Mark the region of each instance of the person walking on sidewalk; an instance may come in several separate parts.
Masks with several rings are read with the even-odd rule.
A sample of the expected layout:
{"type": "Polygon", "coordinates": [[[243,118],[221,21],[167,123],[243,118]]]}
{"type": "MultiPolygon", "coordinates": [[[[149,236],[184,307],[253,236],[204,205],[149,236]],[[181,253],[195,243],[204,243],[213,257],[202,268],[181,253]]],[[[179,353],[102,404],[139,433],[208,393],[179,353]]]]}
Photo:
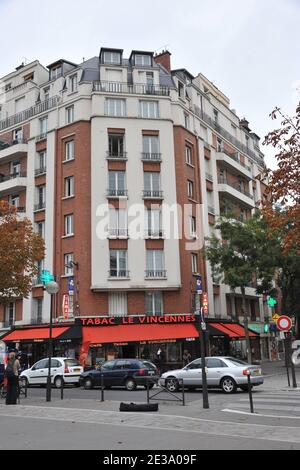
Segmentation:
{"type": "Polygon", "coordinates": [[[6,405],[16,405],[18,397],[19,391],[19,382],[18,384],[19,377],[20,363],[16,356],[15,352],[10,352],[8,357],[8,361],[7,366],[5,370],[5,376],[7,383],[7,388],[6,405]]]}

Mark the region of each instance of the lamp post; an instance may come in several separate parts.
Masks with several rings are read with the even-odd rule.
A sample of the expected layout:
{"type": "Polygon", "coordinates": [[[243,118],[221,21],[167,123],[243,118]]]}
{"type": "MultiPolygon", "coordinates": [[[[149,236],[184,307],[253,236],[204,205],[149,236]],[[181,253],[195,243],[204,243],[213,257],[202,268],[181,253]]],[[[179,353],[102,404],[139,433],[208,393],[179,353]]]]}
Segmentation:
{"type": "Polygon", "coordinates": [[[49,333],[48,354],[49,360],[48,367],[47,386],[46,397],[46,401],[49,402],[51,401],[51,364],[53,344],[52,333],[53,318],[54,302],[55,295],[59,292],[59,285],[54,281],[48,282],[45,288],[47,292],[47,293],[51,295],[50,320],[49,333]]]}
{"type": "Polygon", "coordinates": [[[201,358],[202,380],[203,409],[209,409],[209,404],[207,383],[206,366],[206,348],[205,344],[206,326],[204,315],[204,309],[201,305],[200,295],[203,295],[202,276],[198,275],[197,280],[197,284],[195,302],[196,313],[199,317],[200,323],[200,336],[201,358]]]}

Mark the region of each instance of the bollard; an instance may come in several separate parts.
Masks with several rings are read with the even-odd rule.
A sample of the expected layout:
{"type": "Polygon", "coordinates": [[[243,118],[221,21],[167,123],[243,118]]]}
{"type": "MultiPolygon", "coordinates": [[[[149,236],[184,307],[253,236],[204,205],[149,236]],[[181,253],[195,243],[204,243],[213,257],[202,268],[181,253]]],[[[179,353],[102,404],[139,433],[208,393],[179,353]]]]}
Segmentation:
{"type": "Polygon", "coordinates": [[[184,381],[182,378],[182,396],[183,406],[185,406],[185,394],[184,385],[184,381]]]}
{"type": "Polygon", "coordinates": [[[64,398],[64,381],[62,378],[61,385],[61,400],[65,399],[64,398]]]}
{"type": "Polygon", "coordinates": [[[150,401],[149,386],[149,379],[145,379],[147,380],[147,403],[148,405],[150,401]]]}
{"type": "Polygon", "coordinates": [[[248,389],[249,393],[250,407],[251,414],[254,414],[253,396],[252,392],[251,379],[251,374],[249,370],[247,375],[248,381],[248,389]]]}
{"type": "Polygon", "coordinates": [[[104,376],[102,372],[101,375],[101,402],[104,402],[104,376]]]}
{"type": "Polygon", "coordinates": [[[25,384],[25,395],[24,393],[25,397],[26,398],[27,398],[28,390],[28,382],[26,379],[25,384]]]}

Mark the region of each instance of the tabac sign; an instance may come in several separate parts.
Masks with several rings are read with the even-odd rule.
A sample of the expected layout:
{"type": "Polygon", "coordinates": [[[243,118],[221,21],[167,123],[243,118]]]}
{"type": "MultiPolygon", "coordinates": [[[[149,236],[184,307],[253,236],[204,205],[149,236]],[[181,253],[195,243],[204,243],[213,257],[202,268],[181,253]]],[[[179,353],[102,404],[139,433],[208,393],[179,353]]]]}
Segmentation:
{"type": "Polygon", "coordinates": [[[128,325],[137,324],[141,325],[158,324],[177,324],[192,323],[196,323],[196,319],[195,315],[191,314],[184,314],[180,315],[175,315],[153,316],[135,316],[113,317],[100,317],[80,318],[82,326],[87,327],[105,326],[124,325],[128,325]]]}

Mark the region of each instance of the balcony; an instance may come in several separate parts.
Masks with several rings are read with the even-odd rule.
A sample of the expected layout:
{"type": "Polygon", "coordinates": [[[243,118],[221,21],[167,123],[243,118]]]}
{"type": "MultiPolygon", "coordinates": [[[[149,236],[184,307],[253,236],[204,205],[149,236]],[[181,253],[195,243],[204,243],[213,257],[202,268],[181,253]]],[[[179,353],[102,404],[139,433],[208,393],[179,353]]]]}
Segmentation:
{"type": "Polygon", "coordinates": [[[111,269],[113,270],[109,270],[109,279],[129,279],[129,274],[131,273],[127,270],[121,270],[111,269]]]}
{"type": "Polygon", "coordinates": [[[166,279],[167,277],[167,271],[165,270],[146,270],[145,273],[145,278],[148,279],[166,279]]]}
{"type": "Polygon", "coordinates": [[[34,205],[34,212],[36,212],[40,211],[45,210],[46,206],[46,202],[44,201],[42,202],[40,202],[34,205]]]}
{"type": "Polygon", "coordinates": [[[26,188],[27,182],[26,173],[24,172],[18,172],[13,174],[5,175],[0,175],[0,192],[2,193],[6,193],[8,194],[12,192],[18,192],[26,188]]]}
{"type": "Polygon", "coordinates": [[[170,96],[170,88],[166,86],[160,85],[135,84],[131,84],[127,82],[114,82],[102,81],[93,82],[93,91],[96,92],[109,93],[130,94],[145,95],[166,96],[170,96]]]}
{"type": "Polygon", "coordinates": [[[107,151],[107,160],[122,161],[127,161],[127,152],[121,152],[117,153],[109,151],[107,151]]]}
{"type": "Polygon", "coordinates": [[[118,228],[116,229],[110,229],[108,230],[109,238],[115,239],[122,238],[128,238],[128,229],[118,228]]]}
{"type": "Polygon", "coordinates": [[[208,212],[210,215],[214,215],[215,217],[216,213],[215,208],[211,206],[208,206],[208,212]]]}
{"type": "Polygon", "coordinates": [[[223,149],[218,151],[217,152],[217,160],[221,161],[222,163],[225,167],[229,167],[240,174],[243,174],[248,180],[252,180],[252,176],[251,167],[240,161],[238,152],[233,153],[227,150],[223,149]]]}
{"type": "Polygon", "coordinates": [[[160,153],[147,153],[143,152],[142,155],[142,161],[148,161],[157,162],[161,162],[162,160],[161,156],[163,155],[160,153]]]}
{"type": "Polygon", "coordinates": [[[36,169],[35,170],[35,175],[36,177],[39,176],[46,174],[46,166],[41,166],[43,167],[40,167],[36,169]]]}
{"type": "Polygon", "coordinates": [[[219,178],[218,183],[219,183],[219,187],[218,188],[219,192],[228,195],[228,194],[236,200],[237,200],[244,203],[252,208],[255,206],[254,199],[253,195],[243,189],[239,184],[240,183],[234,183],[228,182],[227,178],[219,178]]]}
{"type": "Polygon", "coordinates": [[[163,191],[157,190],[143,190],[143,199],[158,199],[162,200],[163,198],[163,191]]]}
{"type": "Polygon", "coordinates": [[[165,236],[165,234],[163,230],[161,229],[147,229],[149,230],[145,230],[145,239],[163,239],[165,236]]]}
{"type": "Polygon", "coordinates": [[[26,155],[28,151],[28,147],[27,142],[25,139],[16,139],[14,140],[9,142],[0,140],[0,157],[1,163],[4,163],[8,161],[12,160],[12,158],[19,158],[26,155]]]}
{"type": "Polygon", "coordinates": [[[51,98],[38,103],[30,108],[19,113],[13,115],[5,119],[0,121],[0,131],[16,125],[22,123],[20,122],[26,121],[35,116],[42,113],[57,107],[61,99],[58,95],[51,98]]]}
{"type": "Polygon", "coordinates": [[[35,141],[38,142],[40,142],[47,139],[47,133],[43,133],[35,137],[35,141]]]}
{"type": "Polygon", "coordinates": [[[115,198],[128,197],[128,190],[120,189],[108,189],[107,192],[107,197],[110,198],[115,198]]]}

